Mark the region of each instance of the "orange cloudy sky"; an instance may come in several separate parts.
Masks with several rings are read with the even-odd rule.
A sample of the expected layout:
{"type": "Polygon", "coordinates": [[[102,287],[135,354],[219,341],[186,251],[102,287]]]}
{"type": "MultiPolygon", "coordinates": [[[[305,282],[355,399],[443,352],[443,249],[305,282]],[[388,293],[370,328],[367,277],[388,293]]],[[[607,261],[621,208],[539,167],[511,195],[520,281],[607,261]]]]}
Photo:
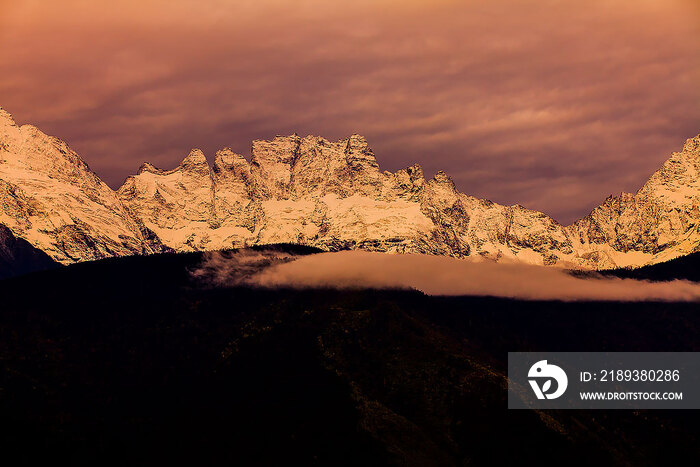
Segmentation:
{"type": "Polygon", "coordinates": [[[69,142],[101,177],[115,188],[145,160],[164,168],[174,167],[192,147],[201,147],[211,160],[216,149],[226,146],[248,155],[251,140],[296,132],[339,139],[356,132],[366,135],[383,169],[396,170],[418,161],[430,176],[440,168],[451,174],[462,191],[503,203],[517,203],[548,213],[563,223],[585,214],[610,193],[636,190],[670,153],[700,131],[700,6],[697,0],[628,0],[350,1],[122,1],[0,0],[0,103],[21,123],[30,123],[69,142]]]}

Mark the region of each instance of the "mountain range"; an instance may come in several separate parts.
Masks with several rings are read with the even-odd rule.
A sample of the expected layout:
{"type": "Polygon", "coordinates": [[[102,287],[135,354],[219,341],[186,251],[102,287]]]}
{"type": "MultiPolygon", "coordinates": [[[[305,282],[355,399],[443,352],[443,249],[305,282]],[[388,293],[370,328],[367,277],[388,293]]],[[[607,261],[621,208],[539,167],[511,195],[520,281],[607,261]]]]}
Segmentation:
{"type": "Polygon", "coordinates": [[[420,253],[464,258],[471,257],[585,269],[643,266],[700,251],[700,135],[687,140],[681,151],[674,153],[637,193],[611,196],[582,219],[566,227],[545,214],[516,205],[506,206],[460,193],[444,171],[427,180],[418,164],[393,173],[381,170],[365,138],[357,134],[333,143],[319,136],[278,136],[270,141],[254,140],[250,160],[226,148],[218,151],[211,167],[202,151],[195,149],[173,170],[162,170],[146,162],[115,191],[102,181],[68,145],[30,125],[17,126],[9,113],[0,108],[0,222],[10,233],[62,264],[128,255],[213,250],[278,243],[295,243],[327,250],[358,249],[399,253],[420,253]]]}

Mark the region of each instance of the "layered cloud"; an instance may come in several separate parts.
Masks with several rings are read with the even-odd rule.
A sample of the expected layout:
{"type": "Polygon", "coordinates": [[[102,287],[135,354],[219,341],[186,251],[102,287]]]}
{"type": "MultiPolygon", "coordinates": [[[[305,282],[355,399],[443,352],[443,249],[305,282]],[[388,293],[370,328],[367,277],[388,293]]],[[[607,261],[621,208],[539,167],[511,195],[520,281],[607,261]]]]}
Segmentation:
{"type": "Polygon", "coordinates": [[[533,300],[649,301],[700,301],[700,284],[687,281],[654,282],[596,276],[575,276],[563,269],[519,264],[494,263],[489,261],[479,262],[427,255],[403,255],[354,251],[309,255],[289,262],[290,257],[274,263],[264,262],[259,272],[240,274],[238,267],[239,261],[213,254],[204,264],[198,277],[209,277],[215,285],[246,284],[267,287],[313,288],[317,287],[348,288],[416,289],[430,295],[455,295],[488,296],[533,300]]]}
{"type": "Polygon", "coordinates": [[[489,1],[254,1],[77,1],[0,0],[0,103],[21,122],[30,122],[68,141],[107,182],[116,187],[146,159],[163,168],[175,166],[191,147],[202,147],[209,156],[223,145],[248,154],[251,140],[295,132],[339,139],[356,131],[367,136],[384,169],[394,170],[418,161],[429,174],[441,169],[451,174],[462,191],[504,203],[517,203],[548,213],[564,223],[582,215],[610,193],[638,188],[669,154],[700,129],[700,12],[693,0],[489,1]]]}

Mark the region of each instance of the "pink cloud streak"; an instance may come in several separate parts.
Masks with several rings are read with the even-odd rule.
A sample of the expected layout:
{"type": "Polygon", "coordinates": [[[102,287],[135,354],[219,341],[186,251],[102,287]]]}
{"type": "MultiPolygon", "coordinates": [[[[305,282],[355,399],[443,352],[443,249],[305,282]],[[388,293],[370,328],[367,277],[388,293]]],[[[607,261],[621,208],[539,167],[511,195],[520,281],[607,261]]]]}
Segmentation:
{"type": "MultiPolygon", "coordinates": [[[[250,277],[242,279],[242,283],[265,287],[313,288],[318,287],[345,288],[416,289],[430,295],[456,295],[489,296],[531,300],[650,301],[700,301],[700,284],[682,280],[666,282],[653,282],[628,279],[574,276],[559,268],[489,262],[479,262],[427,255],[401,255],[356,251],[309,255],[292,261],[273,265],[250,277]]],[[[229,260],[218,261],[214,255],[205,263],[210,277],[217,277],[220,286],[227,276],[231,281],[234,276],[226,265],[229,260]],[[212,269],[219,273],[211,276],[212,269]]]]}

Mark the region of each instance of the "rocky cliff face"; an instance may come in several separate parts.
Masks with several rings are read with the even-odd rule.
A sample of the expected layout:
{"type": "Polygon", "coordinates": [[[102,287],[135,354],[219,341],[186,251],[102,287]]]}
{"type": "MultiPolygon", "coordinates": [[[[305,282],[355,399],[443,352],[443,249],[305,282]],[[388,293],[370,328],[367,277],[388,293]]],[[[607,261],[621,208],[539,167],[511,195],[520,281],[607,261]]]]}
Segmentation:
{"type": "Polygon", "coordinates": [[[130,216],[114,192],[91,171],[85,162],[62,141],[46,135],[31,125],[17,126],[8,113],[0,108],[0,222],[9,228],[17,235],[48,254],[57,261],[65,263],[115,256],[161,251],[162,247],[155,237],[149,236],[141,226],[139,220],[130,216]]]}
{"type": "Polygon", "coordinates": [[[625,194],[608,200],[582,220],[566,228],[544,214],[516,206],[504,206],[457,192],[451,178],[441,172],[427,181],[419,165],[395,172],[381,172],[367,141],[359,134],[333,143],[319,137],[279,136],[271,141],[253,141],[251,161],[225,148],[217,153],[212,168],[201,151],[195,149],[173,170],[160,170],[147,163],[115,193],[95,176],[83,161],[63,143],[29,126],[17,127],[5,111],[0,116],[0,223],[62,263],[114,256],[173,250],[178,251],[210,250],[280,242],[300,243],[330,250],[351,248],[402,253],[410,252],[589,268],[648,264],[700,249],[698,226],[700,196],[699,137],[688,140],[682,152],[674,154],[636,195],[625,194]]]}
{"type": "Polygon", "coordinates": [[[420,166],[414,166],[396,173],[381,172],[374,156],[365,139],[358,135],[334,143],[318,137],[293,135],[253,143],[251,162],[227,149],[220,151],[211,170],[200,152],[194,151],[173,171],[161,171],[146,165],[117,192],[122,203],[167,245],[176,250],[218,249],[244,245],[286,242],[306,244],[326,249],[359,248],[378,251],[427,253],[464,257],[478,254],[497,259],[504,257],[551,264],[558,260],[554,250],[572,253],[571,245],[562,227],[545,215],[518,207],[505,207],[458,193],[448,175],[441,173],[426,181],[420,166]]]}
{"type": "Polygon", "coordinates": [[[581,254],[590,258],[592,264],[627,265],[637,265],[659,262],[700,250],[700,135],[687,140],[681,152],[675,152],[636,194],[625,193],[609,198],[587,216],[567,229],[571,235],[580,245],[581,254]]]}

